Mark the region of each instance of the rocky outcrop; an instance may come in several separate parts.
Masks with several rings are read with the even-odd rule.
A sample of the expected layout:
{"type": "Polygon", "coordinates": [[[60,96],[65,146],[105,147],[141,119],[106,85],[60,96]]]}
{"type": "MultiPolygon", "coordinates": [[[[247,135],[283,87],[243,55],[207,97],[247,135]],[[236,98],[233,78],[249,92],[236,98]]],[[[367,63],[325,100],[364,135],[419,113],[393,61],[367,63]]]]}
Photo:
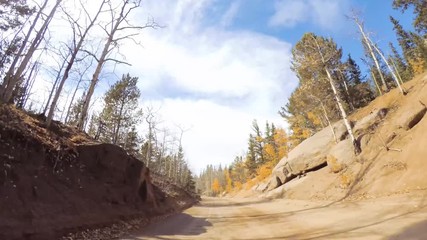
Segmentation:
{"type": "MultiPolygon", "coordinates": [[[[288,156],[283,158],[276,166],[273,170],[268,185],[269,186],[263,189],[272,190],[286,183],[295,177],[305,174],[307,172],[320,168],[329,164],[332,172],[338,171],[345,167],[346,163],[352,162],[355,158],[352,144],[348,137],[347,131],[342,120],[332,125],[338,141],[338,143],[335,142],[333,134],[330,127],[326,127],[301,143],[289,152],[288,156]]],[[[371,132],[387,114],[387,109],[379,109],[369,114],[355,123],[352,123],[355,136],[361,141],[363,137],[371,132]]]]}
{"type": "MultiPolygon", "coordinates": [[[[294,177],[302,174],[321,165],[326,163],[326,159],[330,149],[334,143],[334,138],[330,127],[327,127],[313,135],[313,136],[305,140],[288,153],[288,156],[283,158],[272,171],[272,176],[269,183],[268,189],[271,190],[287,182],[294,177]]],[[[341,121],[333,125],[335,134],[340,137],[346,134],[344,125],[341,121]]]]}

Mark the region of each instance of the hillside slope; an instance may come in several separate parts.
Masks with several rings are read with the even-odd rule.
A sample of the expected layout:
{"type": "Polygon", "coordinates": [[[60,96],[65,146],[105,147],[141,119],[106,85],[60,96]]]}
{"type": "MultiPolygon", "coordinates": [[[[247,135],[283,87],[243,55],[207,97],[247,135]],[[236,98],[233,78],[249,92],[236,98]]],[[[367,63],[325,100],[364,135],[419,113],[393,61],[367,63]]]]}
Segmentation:
{"type": "Polygon", "coordinates": [[[67,233],[87,228],[100,227],[110,225],[118,221],[139,218],[147,219],[151,217],[173,212],[189,206],[195,202],[194,198],[184,191],[165,181],[159,176],[152,174],[154,185],[165,185],[166,192],[155,186],[155,194],[159,202],[159,208],[154,208],[151,202],[146,202],[146,193],[139,187],[140,174],[144,164],[128,154],[121,148],[115,145],[101,143],[93,141],[90,137],[74,128],[55,122],[49,132],[43,127],[44,119],[39,116],[31,116],[10,106],[0,105],[0,239],[56,239],[67,233]]]}
{"type": "Polygon", "coordinates": [[[330,128],[324,129],[302,143],[290,152],[287,157],[283,158],[275,168],[266,185],[259,185],[256,189],[263,192],[264,197],[279,197],[305,199],[332,199],[337,200],[347,198],[371,198],[402,193],[423,194],[427,187],[427,176],[424,169],[427,159],[427,117],[425,117],[427,100],[427,73],[403,85],[409,92],[405,97],[396,89],[378,98],[367,106],[359,110],[349,118],[353,123],[353,130],[362,147],[362,152],[359,156],[354,155],[351,144],[340,122],[334,124],[334,129],[340,141],[335,144],[330,128]]]}

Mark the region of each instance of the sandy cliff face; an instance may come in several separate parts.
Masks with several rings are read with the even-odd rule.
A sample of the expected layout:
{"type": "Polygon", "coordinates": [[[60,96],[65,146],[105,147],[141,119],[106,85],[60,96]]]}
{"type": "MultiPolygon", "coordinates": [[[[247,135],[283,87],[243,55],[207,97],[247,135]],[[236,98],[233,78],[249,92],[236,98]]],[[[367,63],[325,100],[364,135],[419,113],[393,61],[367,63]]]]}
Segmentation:
{"type": "Polygon", "coordinates": [[[350,117],[353,124],[353,131],[360,142],[362,147],[362,153],[356,157],[353,153],[352,146],[341,126],[340,122],[334,124],[334,128],[341,141],[335,143],[329,128],[325,128],[293,149],[275,168],[267,186],[264,190],[264,196],[275,197],[281,196],[291,198],[341,199],[347,197],[370,197],[381,196],[406,192],[416,192],[423,189],[427,189],[427,176],[424,170],[427,162],[427,117],[425,117],[427,100],[427,75],[423,75],[403,85],[409,91],[408,95],[404,96],[396,89],[378,98],[366,107],[359,110],[350,117]]]}

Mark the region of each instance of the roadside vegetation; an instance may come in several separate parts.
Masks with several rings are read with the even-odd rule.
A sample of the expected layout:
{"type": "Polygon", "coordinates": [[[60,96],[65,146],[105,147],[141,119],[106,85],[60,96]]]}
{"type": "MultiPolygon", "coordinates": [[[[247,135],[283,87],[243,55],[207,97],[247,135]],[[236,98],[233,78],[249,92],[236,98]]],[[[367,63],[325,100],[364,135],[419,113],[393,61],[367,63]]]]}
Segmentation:
{"type": "Polygon", "coordinates": [[[197,177],[196,186],[199,193],[212,196],[217,196],[238,191],[242,189],[248,190],[268,177],[278,162],[291,150],[303,141],[322,129],[330,128],[337,144],[339,142],[331,124],[343,119],[347,134],[353,143],[353,150],[356,155],[360,154],[361,148],[353,132],[348,116],[394,88],[398,88],[402,99],[409,92],[402,85],[427,69],[427,12],[424,1],[418,0],[393,0],[393,7],[403,12],[412,10],[415,16],[413,23],[414,31],[405,30],[396,18],[390,16],[390,20],[393,25],[399,47],[389,43],[389,49],[380,49],[374,37],[364,25],[363,18],[356,12],[348,13],[348,20],[354,22],[354,30],[359,33],[361,43],[365,51],[362,61],[368,71],[362,72],[360,67],[351,55],[343,56],[343,51],[332,38],[320,36],[313,33],[305,33],[292,50],[292,69],[298,78],[299,84],[279,113],[289,125],[289,129],[277,129],[274,125],[267,122],[264,130],[260,129],[255,119],[252,125],[253,132],[249,134],[247,151],[242,156],[236,156],[231,166],[216,166],[210,165],[197,177]]]}

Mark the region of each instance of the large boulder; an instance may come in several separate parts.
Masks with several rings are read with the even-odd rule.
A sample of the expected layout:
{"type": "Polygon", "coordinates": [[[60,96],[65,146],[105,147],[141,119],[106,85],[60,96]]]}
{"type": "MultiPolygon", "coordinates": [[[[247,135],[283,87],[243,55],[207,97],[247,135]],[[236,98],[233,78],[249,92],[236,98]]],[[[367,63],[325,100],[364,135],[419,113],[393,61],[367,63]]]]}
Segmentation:
{"type": "Polygon", "coordinates": [[[327,164],[330,170],[330,171],[335,173],[339,172],[345,168],[347,164],[355,160],[355,157],[353,149],[353,145],[350,139],[346,139],[342,141],[335,145],[330,148],[329,153],[327,157],[327,164]]]}
{"type": "MultiPolygon", "coordinates": [[[[306,172],[320,167],[332,162],[344,167],[345,163],[354,160],[353,144],[348,138],[348,133],[343,121],[341,120],[332,125],[338,144],[336,142],[330,126],[323,129],[301,143],[297,146],[285,157],[279,162],[273,170],[268,186],[269,191],[276,188],[289,181],[296,176],[302,175],[306,172]]],[[[355,123],[352,130],[355,136],[359,141],[364,140],[361,138],[370,133],[384,119],[387,114],[388,110],[383,108],[374,111],[369,114],[355,123]]],[[[340,167],[333,171],[340,171],[340,167]]]]}
{"type": "MultiPolygon", "coordinates": [[[[305,172],[325,164],[330,149],[335,143],[334,137],[330,127],[327,127],[313,135],[313,136],[305,140],[288,153],[288,156],[283,158],[272,171],[272,176],[269,185],[269,190],[273,189],[287,182],[294,177],[302,174],[305,172]]],[[[343,121],[339,121],[333,125],[336,136],[340,137],[344,135],[343,121]]]]}

